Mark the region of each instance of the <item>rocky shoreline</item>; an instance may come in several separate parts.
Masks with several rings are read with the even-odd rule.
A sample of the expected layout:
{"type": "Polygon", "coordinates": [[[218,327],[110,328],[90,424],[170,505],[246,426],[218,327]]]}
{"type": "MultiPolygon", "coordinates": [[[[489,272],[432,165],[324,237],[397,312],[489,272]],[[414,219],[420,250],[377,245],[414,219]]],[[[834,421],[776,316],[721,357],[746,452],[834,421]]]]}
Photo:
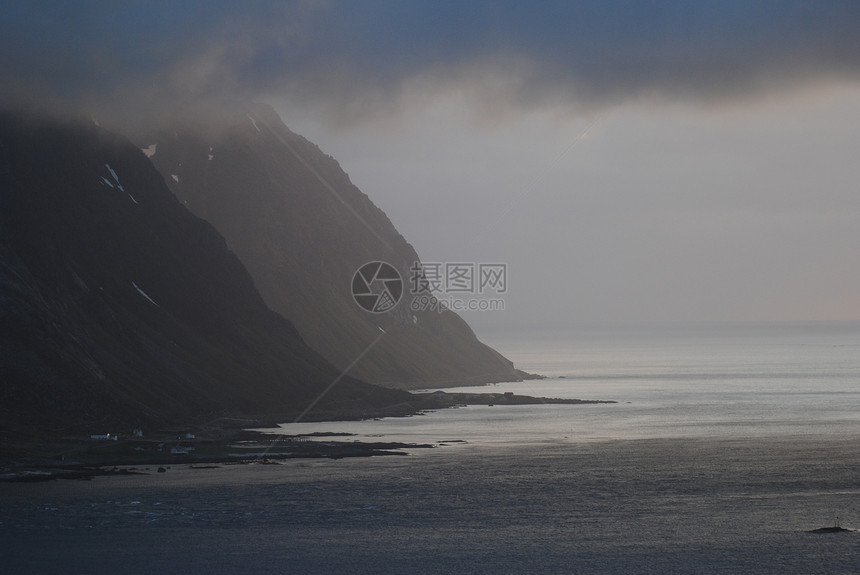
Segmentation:
{"type": "MultiPolygon", "coordinates": [[[[274,435],[248,428],[274,427],[290,418],[269,416],[224,418],[204,426],[186,429],[174,428],[143,435],[104,435],[52,437],[3,437],[4,447],[0,464],[0,482],[35,482],[59,479],[92,479],[98,476],[125,475],[168,471],[170,465],[198,465],[212,466],[274,462],[285,459],[366,457],[409,454],[406,450],[434,448],[432,444],[411,444],[395,442],[365,442],[351,439],[349,434],[321,433],[291,436],[274,435]]],[[[611,403],[615,401],[545,398],[503,393],[453,393],[439,391],[435,392],[414,393],[415,403],[402,411],[401,416],[419,415],[429,411],[469,405],[516,405],[559,404],[570,405],[611,403]]],[[[342,413],[325,419],[330,421],[367,419],[357,414],[342,413]]]]}
{"type": "Polygon", "coordinates": [[[129,438],[95,444],[70,437],[62,444],[67,455],[47,461],[37,456],[28,457],[16,462],[8,462],[0,472],[0,482],[36,482],[63,479],[88,480],[98,476],[128,475],[167,472],[172,465],[184,465],[199,469],[230,465],[275,463],[280,460],[300,458],[325,458],[334,459],[391,455],[407,455],[406,449],[433,448],[431,444],[410,444],[395,442],[363,442],[348,439],[340,434],[315,434],[311,436],[279,436],[252,430],[238,430],[225,437],[205,437],[183,438],[174,436],[151,439],[129,438]]]}

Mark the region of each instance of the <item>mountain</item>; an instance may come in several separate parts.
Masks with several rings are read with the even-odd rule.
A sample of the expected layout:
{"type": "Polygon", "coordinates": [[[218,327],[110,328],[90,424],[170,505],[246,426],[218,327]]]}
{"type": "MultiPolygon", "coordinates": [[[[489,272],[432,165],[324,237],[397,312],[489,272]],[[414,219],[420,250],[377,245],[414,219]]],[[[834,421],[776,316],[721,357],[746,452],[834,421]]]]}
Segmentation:
{"type": "Polygon", "coordinates": [[[268,306],[292,320],[306,342],[339,368],[360,379],[391,387],[418,388],[518,380],[526,376],[496,351],[480,342],[464,320],[449,310],[410,310],[413,267],[420,258],[378,207],[354,185],[336,161],[306,139],[290,131],[270,107],[258,105],[213,115],[192,113],[173,119],[166,127],[135,138],[150,156],[173,192],[191,211],[215,225],[248,269],[268,306]],[[403,295],[397,305],[385,313],[371,313],[358,306],[351,293],[355,272],[368,262],[386,262],[399,272],[403,295]]]}
{"type": "Polygon", "coordinates": [[[143,152],[127,140],[90,123],[41,119],[32,114],[0,112],[0,402],[0,429],[101,430],[106,425],[133,426],[201,422],[227,415],[268,413],[295,416],[324,394],[316,408],[326,414],[361,414],[409,401],[409,393],[376,387],[346,376],[307,346],[291,323],[267,307],[246,270],[211,224],[191,214],[175,197],[143,152]]]}

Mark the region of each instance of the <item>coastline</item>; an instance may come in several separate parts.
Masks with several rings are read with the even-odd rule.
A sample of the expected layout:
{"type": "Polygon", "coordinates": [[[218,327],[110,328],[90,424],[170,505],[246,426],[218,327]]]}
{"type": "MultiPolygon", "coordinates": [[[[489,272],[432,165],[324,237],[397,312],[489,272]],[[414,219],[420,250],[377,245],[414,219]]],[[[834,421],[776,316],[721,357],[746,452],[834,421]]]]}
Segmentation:
{"type": "MultiPolygon", "coordinates": [[[[406,449],[432,449],[434,445],[423,443],[357,441],[348,434],[330,433],[317,433],[288,436],[277,436],[250,428],[273,428],[290,418],[268,415],[252,417],[227,417],[202,427],[174,428],[157,431],[146,436],[112,436],[19,437],[16,441],[4,437],[4,452],[0,461],[0,482],[35,482],[59,479],[91,479],[97,476],[140,474],[166,470],[169,465],[213,465],[244,464],[300,458],[324,458],[333,459],[398,455],[407,455],[406,449]],[[310,441],[324,436],[327,441],[310,441]]],[[[527,405],[546,404],[575,405],[617,402],[606,400],[585,400],[537,397],[508,393],[464,393],[437,391],[414,393],[416,403],[389,410],[390,416],[419,416],[431,411],[470,405],[527,405]]],[[[306,421],[345,421],[379,418],[384,414],[317,414],[306,421]]]]}

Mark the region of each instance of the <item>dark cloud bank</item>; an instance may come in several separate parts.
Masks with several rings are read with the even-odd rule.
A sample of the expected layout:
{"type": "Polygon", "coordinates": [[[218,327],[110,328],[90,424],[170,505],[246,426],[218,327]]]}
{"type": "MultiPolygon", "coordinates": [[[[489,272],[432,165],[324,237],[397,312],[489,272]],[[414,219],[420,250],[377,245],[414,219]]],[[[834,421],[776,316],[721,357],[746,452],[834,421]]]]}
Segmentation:
{"type": "Polygon", "coordinates": [[[317,106],[344,119],[364,113],[380,113],[398,100],[407,84],[420,77],[428,87],[470,83],[477,92],[500,89],[491,78],[506,77],[504,98],[512,104],[531,105],[558,101],[601,106],[641,96],[708,100],[746,96],[823,80],[857,79],[860,61],[860,3],[854,2],[597,2],[299,2],[126,3],[92,2],[69,4],[58,2],[7,3],[0,25],[0,92],[3,101],[141,117],[177,103],[276,98],[317,106]]]}

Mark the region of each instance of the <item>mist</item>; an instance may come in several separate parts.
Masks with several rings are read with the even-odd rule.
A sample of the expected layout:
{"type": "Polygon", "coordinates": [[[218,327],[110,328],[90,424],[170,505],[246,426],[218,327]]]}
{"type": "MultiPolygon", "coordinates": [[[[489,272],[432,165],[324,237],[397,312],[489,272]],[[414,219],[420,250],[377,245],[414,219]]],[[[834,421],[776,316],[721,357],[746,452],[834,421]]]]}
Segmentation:
{"type": "Polygon", "coordinates": [[[530,324],[675,321],[763,321],[860,319],[860,254],[857,151],[860,147],[860,6],[853,3],[718,2],[709,4],[604,2],[592,5],[565,3],[349,3],[303,2],[211,3],[203,10],[187,2],[169,5],[40,2],[7,6],[0,27],[0,101],[6,106],[37,106],[51,112],[94,116],[107,125],[134,131],[188,109],[215,119],[222,105],[253,100],[274,104],[288,125],[337,158],[355,183],[383,209],[426,262],[505,262],[509,273],[504,311],[463,313],[479,329],[530,324]]]}

